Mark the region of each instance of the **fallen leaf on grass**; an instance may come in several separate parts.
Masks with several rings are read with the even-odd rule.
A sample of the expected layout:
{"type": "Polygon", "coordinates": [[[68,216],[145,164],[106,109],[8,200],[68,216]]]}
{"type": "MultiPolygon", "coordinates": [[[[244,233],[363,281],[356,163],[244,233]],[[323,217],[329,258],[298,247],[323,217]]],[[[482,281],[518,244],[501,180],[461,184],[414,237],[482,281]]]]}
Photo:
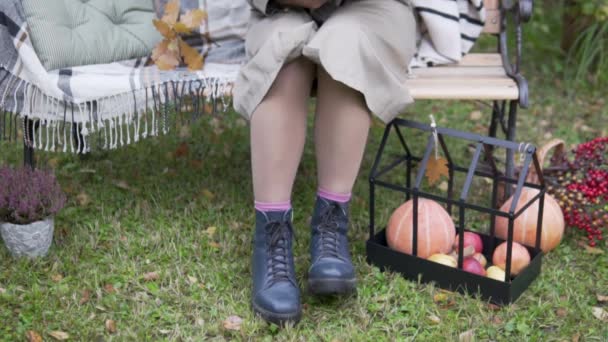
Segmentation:
{"type": "Polygon", "coordinates": [[[191,285],[195,285],[198,281],[199,280],[195,277],[191,276],[187,276],[188,283],[191,285]]]}
{"type": "Polygon", "coordinates": [[[48,334],[56,340],[61,341],[63,341],[69,339],[69,334],[65,332],[61,331],[52,331],[48,334]]]}
{"type": "Polygon", "coordinates": [[[223,323],[224,328],[228,330],[237,331],[239,331],[243,322],[242,318],[238,316],[229,316],[223,323]]]}
{"type": "Polygon", "coordinates": [[[117,180],[114,184],[117,188],[125,190],[130,190],[130,186],[129,185],[126,181],[122,180],[118,181],[117,180]]]}
{"type": "Polygon", "coordinates": [[[155,281],[159,279],[160,279],[160,275],[156,272],[149,272],[145,274],[144,275],[143,277],[145,281],[155,281]]]}
{"type": "Polygon", "coordinates": [[[562,318],[567,316],[568,312],[565,308],[559,308],[556,310],[556,314],[557,316],[562,318]]]}
{"type": "Polygon", "coordinates": [[[179,137],[182,139],[189,139],[191,136],[192,135],[190,126],[189,125],[185,125],[181,127],[179,133],[179,137]]]}
{"type": "Polygon", "coordinates": [[[104,286],[104,290],[108,293],[112,293],[116,292],[115,288],[114,288],[113,284],[107,284],[105,285],[104,286]]]}
{"type": "Polygon", "coordinates": [[[217,230],[217,227],[213,226],[211,226],[207,228],[205,232],[209,238],[213,238],[214,237],[217,230]]]}
{"type": "Polygon", "coordinates": [[[105,327],[107,332],[111,334],[113,334],[117,332],[117,329],[116,324],[114,320],[109,319],[105,321],[105,327]]]}
{"type": "Polygon", "coordinates": [[[43,340],[42,338],[37,332],[33,331],[29,330],[31,331],[27,331],[26,336],[27,341],[30,342],[43,342],[43,340]]]}
{"type": "Polygon", "coordinates": [[[425,174],[427,178],[430,185],[434,185],[440,180],[442,176],[449,177],[449,170],[447,166],[448,163],[447,160],[441,157],[436,159],[434,156],[431,156],[428,161],[427,168],[425,174]]]}
{"type": "Polygon", "coordinates": [[[201,192],[201,195],[207,199],[209,200],[213,200],[215,197],[215,196],[211,191],[207,189],[203,189],[201,192]]]}
{"type": "Polygon", "coordinates": [[[464,332],[459,335],[459,342],[471,342],[475,341],[474,331],[473,330],[469,330],[464,332]]]}
{"type": "Polygon", "coordinates": [[[82,207],[83,207],[87,206],[90,202],[90,197],[85,192],[81,192],[81,193],[77,195],[76,200],[77,204],[82,207]]]}
{"type": "Polygon", "coordinates": [[[220,249],[221,245],[217,242],[211,241],[213,242],[209,242],[209,246],[216,249],[220,249]]]}
{"type": "Polygon", "coordinates": [[[608,322],[608,312],[602,308],[600,307],[593,307],[592,310],[593,316],[599,320],[606,322],[608,322]]]}
{"type": "Polygon", "coordinates": [[[503,320],[498,316],[494,316],[492,320],[492,321],[495,325],[499,325],[503,324],[503,320]]]}
{"type": "Polygon", "coordinates": [[[585,249],[587,253],[597,255],[605,254],[603,250],[596,247],[592,247],[587,245],[585,245],[585,249]]]}
{"type": "Polygon", "coordinates": [[[55,274],[51,275],[51,280],[56,283],[61,281],[62,279],[63,281],[63,275],[62,275],[58,273],[59,274],[55,274]]]}
{"type": "Polygon", "coordinates": [[[174,152],[174,156],[177,158],[181,158],[187,156],[189,152],[189,147],[187,143],[183,142],[178,147],[174,152]]]}
{"type": "Polygon", "coordinates": [[[447,301],[448,299],[448,295],[444,293],[438,293],[433,296],[433,301],[436,303],[442,303],[447,301]]]}
{"type": "Polygon", "coordinates": [[[80,301],[79,300],[79,305],[83,305],[90,301],[91,291],[87,289],[83,291],[82,290],[82,295],[80,301]]]}
{"type": "Polygon", "coordinates": [[[428,316],[428,318],[432,323],[439,324],[441,321],[441,319],[437,316],[433,314],[432,314],[428,316]]]}
{"type": "Polygon", "coordinates": [[[60,162],[58,158],[52,158],[48,160],[47,163],[52,169],[57,169],[58,165],[59,167],[59,162],[60,162]]]}
{"type": "Polygon", "coordinates": [[[470,119],[474,121],[476,121],[480,120],[483,116],[482,112],[477,110],[470,113],[470,119]]]}
{"type": "MultiPolygon", "coordinates": [[[[603,295],[599,295],[598,293],[597,298],[598,302],[603,303],[608,302],[608,296],[603,295]]],[[[2,293],[1,290],[3,289],[0,289],[0,293],[2,293]]]]}
{"type": "Polygon", "coordinates": [[[573,334],[571,341],[574,342],[579,342],[580,338],[580,334],[578,333],[574,335],[573,334]]]}

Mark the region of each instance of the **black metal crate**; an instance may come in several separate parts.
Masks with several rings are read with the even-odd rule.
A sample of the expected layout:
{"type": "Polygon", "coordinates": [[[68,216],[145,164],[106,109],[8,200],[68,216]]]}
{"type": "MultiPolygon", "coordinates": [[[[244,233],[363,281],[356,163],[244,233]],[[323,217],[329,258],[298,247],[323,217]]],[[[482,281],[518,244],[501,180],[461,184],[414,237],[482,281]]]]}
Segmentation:
{"type": "Polygon", "coordinates": [[[540,246],[544,197],[546,190],[535,148],[532,144],[517,143],[460,131],[424,124],[402,119],[396,119],[386,127],[370,176],[370,229],[367,244],[367,261],[383,270],[391,270],[401,273],[404,277],[415,281],[434,282],[441,288],[477,295],[496,304],[508,304],[514,302],[540,273],[543,255],[540,246]],[[417,234],[418,230],[417,205],[420,198],[433,200],[443,205],[451,215],[458,218],[454,220],[456,231],[460,237],[458,255],[458,268],[453,268],[417,256],[417,234]],[[378,187],[405,194],[405,200],[413,200],[413,250],[411,255],[391,249],[388,245],[384,229],[376,231],[376,191],[378,187]],[[462,270],[464,233],[470,230],[466,221],[467,214],[472,211],[490,216],[489,234],[474,232],[482,238],[485,257],[490,260],[496,246],[507,241],[505,281],[499,281],[462,270]],[[515,277],[511,277],[511,270],[514,221],[536,201],[540,201],[537,222],[537,237],[535,246],[526,246],[531,258],[530,264],[515,277]],[[424,191],[421,187],[428,162],[436,143],[446,158],[449,171],[447,191],[439,195],[424,191]],[[469,167],[458,166],[453,160],[444,138],[470,141],[476,147],[469,167]],[[491,200],[489,205],[470,203],[469,192],[475,178],[485,178],[491,185],[491,200]],[[508,156],[521,152],[523,165],[517,178],[507,161],[506,171],[499,170],[493,158],[497,150],[506,150],[508,156]],[[402,132],[402,128],[412,129],[429,135],[422,157],[414,155],[402,132]],[[379,166],[385,158],[387,142],[391,134],[396,134],[404,153],[393,157],[383,168],[379,166]],[[495,219],[498,215],[508,219],[508,236],[505,241],[495,236],[495,219]],[[538,189],[538,194],[516,212],[516,205],[524,188],[538,189]],[[513,200],[509,212],[498,210],[499,188],[502,184],[505,197],[513,194],[513,200]],[[405,171],[405,184],[399,184],[383,179],[391,171],[405,171]],[[466,176],[459,197],[454,196],[455,176],[460,173],[466,176]],[[539,184],[528,183],[525,179],[531,168],[538,174],[539,184]]]}

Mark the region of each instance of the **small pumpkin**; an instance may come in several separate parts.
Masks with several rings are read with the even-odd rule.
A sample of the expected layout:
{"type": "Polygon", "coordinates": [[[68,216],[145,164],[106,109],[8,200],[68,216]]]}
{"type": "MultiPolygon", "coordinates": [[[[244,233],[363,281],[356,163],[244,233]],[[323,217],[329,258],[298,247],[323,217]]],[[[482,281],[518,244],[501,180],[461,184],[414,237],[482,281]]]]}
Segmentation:
{"type": "MultiPolygon", "coordinates": [[[[417,256],[425,259],[434,254],[449,254],[454,243],[456,233],[454,223],[447,211],[438,203],[428,199],[418,198],[418,229],[417,256]]],[[[386,233],[388,245],[392,248],[403,253],[412,254],[413,250],[413,199],[405,203],[395,210],[389,221],[386,233]]]]}
{"type": "MultiPolygon", "coordinates": [[[[557,247],[560,243],[564,234],[565,222],[562,211],[557,201],[550,194],[545,194],[540,248],[546,253],[557,247]]],[[[539,209],[539,201],[535,201],[532,205],[521,214],[514,222],[514,231],[513,240],[522,244],[529,246],[535,246],[537,234],[537,221],[539,209]]],[[[548,152],[556,147],[556,154],[564,150],[564,142],[560,140],[555,139],[537,151],[539,163],[542,167],[543,163],[548,152]]],[[[516,206],[516,212],[518,211],[533,198],[538,195],[539,190],[530,188],[523,188],[520,198],[516,206]]],[[[508,236],[508,219],[504,217],[496,217],[496,236],[506,240],[508,236]]],[[[532,183],[538,183],[538,177],[532,167],[529,172],[527,180],[532,183]]],[[[502,205],[500,210],[504,212],[508,212],[511,206],[513,200],[513,196],[502,205]]]]}

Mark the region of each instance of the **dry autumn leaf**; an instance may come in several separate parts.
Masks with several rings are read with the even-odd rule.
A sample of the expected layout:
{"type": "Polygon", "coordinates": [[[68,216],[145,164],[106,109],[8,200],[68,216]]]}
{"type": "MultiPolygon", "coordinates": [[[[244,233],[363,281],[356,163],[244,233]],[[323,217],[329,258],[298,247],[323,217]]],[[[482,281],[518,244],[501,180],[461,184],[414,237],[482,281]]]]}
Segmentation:
{"type": "Polygon", "coordinates": [[[177,158],[181,158],[187,156],[189,152],[189,146],[188,144],[184,142],[185,143],[181,143],[176,150],[175,149],[174,156],[177,158]]]}
{"type": "Polygon", "coordinates": [[[79,300],[79,305],[83,305],[87,303],[90,299],[91,293],[91,291],[87,289],[83,291],[82,290],[82,295],[80,301],[79,300]]]}
{"type": "Polygon", "coordinates": [[[86,207],[90,202],[90,197],[84,192],[82,192],[76,196],[76,201],[78,205],[82,207],[86,207]]]}
{"type": "Polygon", "coordinates": [[[69,334],[65,332],[61,331],[52,331],[48,334],[56,340],[60,341],[64,341],[68,339],[69,339],[69,334]]]}
{"type": "Polygon", "coordinates": [[[161,20],[170,25],[174,25],[177,21],[179,17],[180,8],[181,2],[180,4],[180,0],[171,0],[166,4],[164,14],[161,20]]]}
{"type": "Polygon", "coordinates": [[[184,61],[188,66],[189,70],[201,70],[203,67],[203,56],[195,49],[190,46],[182,40],[180,38],[179,42],[180,52],[182,57],[184,61]]]}
{"type": "Polygon", "coordinates": [[[61,282],[59,281],[63,280],[63,275],[62,275],[58,273],[56,274],[51,275],[51,280],[54,282],[61,282]]]}
{"type": "Polygon", "coordinates": [[[155,20],[154,18],[153,23],[158,32],[166,39],[173,39],[176,37],[176,33],[169,24],[164,21],[156,19],[155,20]]]}
{"type": "Polygon", "coordinates": [[[113,284],[107,284],[105,285],[104,286],[104,290],[108,293],[112,293],[116,292],[115,288],[114,288],[113,284]]]}
{"type": "Polygon", "coordinates": [[[436,184],[442,177],[440,176],[449,177],[449,173],[448,164],[447,160],[441,157],[437,158],[431,156],[428,161],[427,168],[425,174],[427,178],[430,185],[436,184]]]}
{"type": "Polygon", "coordinates": [[[433,314],[432,314],[428,316],[428,318],[431,322],[435,324],[439,324],[441,321],[441,319],[437,316],[433,314]]]}
{"type": "Polygon", "coordinates": [[[593,316],[599,320],[604,322],[608,322],[608,313],[607,311],[600,307],[593,307],[592,310],[593,316]]]}
{"type": "Polygon", "coordinates": [[[474,331],[472,330],[467,330],[459,335],[459,342],[471,342],[475,341],[474,331]]]}
{"type": "Polygon", "coordinates": [[[151,272],[144,274],[144,276],[143,277],[145,281],[155,281],[159,279],[160,279],[160,275],[156,272],[151,272]]]}
{"type": "Polygon", "coordinates": [[[116,324],[114,320],[109,319],[105,321],[105,327],[107,332],[111,334],[113,334],[117,332],[117,329],[116,324]]]}
{"type": "Polygon", "coordinates": [[[598,302],[603,303],[608,302],[608,296],[604,295],[599,295],[598,293],[597,298],[598,302]]]}
{"type": "Polygon", "coordinates": [[[243,322],[242,318],[238,316],[229,316],[223,323],[224,328],[228,330],[237,331],[239,331],[243,322]]]}
{"type": "Polygon", "coordinates": [[[203,23],[208,17],[207,12],[200,9],[194,9],[186,12],[181,18],[181,22],[187,27],[191,30],[194,30],[200,27],[203,23]]]}
{"type": "Polygon", "coordinates": [[[30,342],[43,342],[41,335],[34,331],[29,330],[31,331],[27,331],[26,336],[27,341],[30,342]]]}
{"type": "Polygon", "coordinates": [[[174,32],[178,34],[189,34],[191,33],[191,29],[183,23],[181,22],[177,22],[173,27],[174,32]]]}

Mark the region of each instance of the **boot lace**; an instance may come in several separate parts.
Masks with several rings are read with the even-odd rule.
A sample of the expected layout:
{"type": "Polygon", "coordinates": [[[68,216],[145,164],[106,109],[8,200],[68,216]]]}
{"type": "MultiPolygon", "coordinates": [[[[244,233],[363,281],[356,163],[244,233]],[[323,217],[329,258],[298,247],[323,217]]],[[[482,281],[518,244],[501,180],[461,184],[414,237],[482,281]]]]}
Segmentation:
{"type": "Polygon", "coordinates": [[[319,256],[320,258],[327,257],[331,257],[341,259],[343,259],[339,252],[340,245],[338,215],[342,209],[336,203],[331,203],[321,215],[321,221],[317,228],[320,235],[320,242],[321,248],[319,256]]]}
{"type": "Polygon", "coordinates": [[[272,221],[268,223],[266,227],[269,233],[269,250],[270,256],[268,259],[268,270],[270,279],[268,287],[277,283],[283,281],[292,281],[290,276],[289,267],[289,239],[293,232],[291,225],[287,222],[272,221]]]}

